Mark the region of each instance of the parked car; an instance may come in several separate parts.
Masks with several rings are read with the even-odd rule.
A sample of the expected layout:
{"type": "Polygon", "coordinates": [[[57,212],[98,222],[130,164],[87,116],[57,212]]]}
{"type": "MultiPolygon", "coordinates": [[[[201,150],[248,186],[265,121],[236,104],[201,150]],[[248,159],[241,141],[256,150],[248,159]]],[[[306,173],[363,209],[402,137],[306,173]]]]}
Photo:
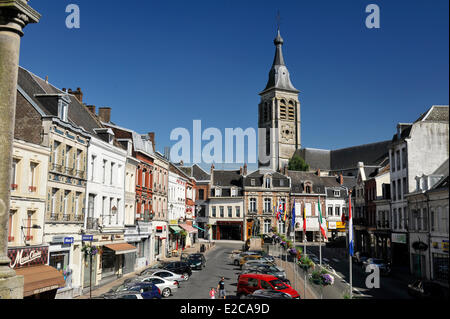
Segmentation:
{"type": "Polygon", "coordinates": [[[148,298],[144,298],[141,293],[137,292],[123,291],[124,292],[120,292],[108,298],[104,298],[107,299],[146,299],[148,298]]]}
{"type": "Polygon", "coordinates": [[[174,290],[178,289],[179,285],[178,281],[170,280],[155,276],[150,276],[148,277],[144,277],[139,280],[142,282],[147,283],[151,283],[157,286],[161,292],[162,297],[167,298],[171,295],[174,290]]]}
{"type": "Polygon", "coordinates": [[[253,268],[245,270],[244,270],[240,273],[238,277],[242,276],[241,275],[250,273],[257,274],[261,274],[272,275],[278,278],[285,283],[289,284],[287,285],[291,285],[291,284],[290,280],[285,277],[279,277],[273,272],[267,269],[259,268],[253,268]]]}
{"type": "Polygon", "coordinates": [[[154,266],[152,267],[154,268],[168,270],[177,274],[183,275],[184,279],[187,281],[192,274],[192,271],[190,266],[187,262],[183,262],[177,261],[175,262],[163,262],[165,263],[160,262],[154,266]]]}
{"type": "Polygon", "coordinates": [[[159,269],[148,268],[140,273],[140,276],[155,276],[163,278],[169,280],[177,281],[179,283],[185,281],[185,279],[183,275],[177,274],[171,271],[159,269]]]}
{"type": "Polygon", "coordinates": [[[284,270],[274,265],[270,264],[254,262],[248,262],[243,265],[242,270],[262,269],[270,271],[275,275],[273,276],[279,277],[286,278],[286,274],[284,270]]]}
{"type": "Polygon", "coordinates": [[[367,259],[371,257],[366,253],[360,252],[356,252],[353,257],[353,260],[358,264],[363,264],[363,262],[367,260],[367,259]]]}
{"type": "Polygon", "coordinates": [[[372,264],[373,265],[377,266],[380,270],[380,274],[383,275],[389,275],[391,271],[391,269],[390,264],[386,262],[382,259],[374,258],[369,258],[365,261],[363,261],[362,265],[363,271],[365,271],[367,266],[372,264]]]}
{"type": "Polygon", "coordinates": [[[205,267],[206,267],[206,260],[203,254],[199,253],[195,253],[193,254],[182,254],[180,258],[181,261],[189,263],[189,264],[192,269],[201,270],[205,267]]]}
{"type": "Polygon", "coordinates": [[[240,261],[242,257],[249,255],[260,255],[260,253],[252,252],[247,252],[235,251],[231,254],[230,258],[231,258],[233,263],[235,266],[239,266],[240,265],[240,261]]]}
{"type": "Polygon", "coordinates": [[[111,289],[106,293],[102,295],[105,299],[109,299],[114,298],[119,295],[125,292],[131,292],[140,293],[144,299],[161,299],[161,292],[159,288],[155,285],[151,283],[135,282],[129,282],[131,283],[126,283],[116,286],[111,289]]]}
{"type": "Polygon", "coordinates": [[[422,299],[449,299],[449,289],[435,282],[430,281],[426,280],[417,280],[408,286],[408,294],[411,296],[422,299]]]}
{"type": "Polygon", "coordinates": [[[258,260],[262,258],[262,256],[260,255],[246,255],[242,257],[241,258],[239,262],[240,268],[241,270],[243,266],[247,261],[252,260],[258,260]]]}
{"type": "Polygon", "coordinates": [[[271,275],[259,274],[244,274],[239,277],[238,281],[237,290],[237,294],[240,298],[241,296],[251,294],[257,290],[263,289],[267,289],[279,291],[289,294],[292,298],[296,299],[300,299],[298,292],[294,290],[291,286],[284,283],[276,277],[271,275]]]}
{"type": "Polygon", "coordinates": [[[275,290],[265,289],[260,289],[262,290],[257,290],[251,294],[244,296],[243,300],[244,299],[293,299],[290,295],[284,292],[275,290]]]}

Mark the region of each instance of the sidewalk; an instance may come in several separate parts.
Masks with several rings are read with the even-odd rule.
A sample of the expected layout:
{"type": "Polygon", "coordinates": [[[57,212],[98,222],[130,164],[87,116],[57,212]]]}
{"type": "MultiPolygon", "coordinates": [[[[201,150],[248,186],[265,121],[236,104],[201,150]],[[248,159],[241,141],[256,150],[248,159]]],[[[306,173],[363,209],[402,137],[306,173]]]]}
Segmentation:
{"type": "MultiPolygon", "coordinates": [[[[141,272],[146,269],[150,268],[155,265],[159,261],[156,261],[145,267],[135,270],[135,271],[125,275],[124,276],[106,284],[99,287],[94,288],[92,291],[92,297],[97,297],[107,292],[112,288],[116,286],[121,285],[126,279],[136,277],[141,272]]],[[[213,242],[210,243],[206,241],[200,241],[195,243],[193,247],[186,248],[181,252],[189,254],[200,252],[200,248],[202,244],[205,244],[206,250],[204,253],[205,257],[215,246],[215,243],[213,242]]],[[[169,262],[176,261],[180,261],[180,256],[175,256],[173,257],[160,259],[160,261],[169,262]]],[[[73,299],[89,299],[90,297],[89,291],[81,296],[74,297],[73,299]]]]}

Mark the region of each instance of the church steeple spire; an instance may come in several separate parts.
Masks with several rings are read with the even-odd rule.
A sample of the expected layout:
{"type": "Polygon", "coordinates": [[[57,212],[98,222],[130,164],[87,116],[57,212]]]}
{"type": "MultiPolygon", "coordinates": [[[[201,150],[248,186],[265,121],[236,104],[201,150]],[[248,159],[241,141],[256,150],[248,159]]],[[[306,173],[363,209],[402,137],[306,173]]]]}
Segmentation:
{"type": "Polygon", "coordinates": [[[270,89],[280,89],[294,92],[298,93],[299,92],[292,84],[290,80],[290,76],[285,63],[283,55],[282,48],[284,41],[281,36],[279,27],[277,31],[277,36],[274,40],[274,45],[276,46],[276,50],[274,59],[272,67],[269,74],[269,79],[267,83],[266,87],[263,92],[264,92],[270,89]]]}

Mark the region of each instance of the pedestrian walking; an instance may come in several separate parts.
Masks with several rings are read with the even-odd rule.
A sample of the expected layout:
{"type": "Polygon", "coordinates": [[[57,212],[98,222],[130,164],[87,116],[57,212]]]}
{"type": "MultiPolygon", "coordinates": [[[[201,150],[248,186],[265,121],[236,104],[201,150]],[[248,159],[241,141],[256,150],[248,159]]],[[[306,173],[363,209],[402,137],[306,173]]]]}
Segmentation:
{"type": "Polygon", "coordinates": [[[210,292],[209,290],[210,299],[215,299],[215,296],[216,292],[215,288],[211,287],[210,292]]]}
{"type": "Polygon", "coordinates": [[[221,280],[219,281],[217,289],[218,289],[219,295],[219,299],[226,299],[226,293],[225,288],[224,277],[221,277],[221,280]]]}

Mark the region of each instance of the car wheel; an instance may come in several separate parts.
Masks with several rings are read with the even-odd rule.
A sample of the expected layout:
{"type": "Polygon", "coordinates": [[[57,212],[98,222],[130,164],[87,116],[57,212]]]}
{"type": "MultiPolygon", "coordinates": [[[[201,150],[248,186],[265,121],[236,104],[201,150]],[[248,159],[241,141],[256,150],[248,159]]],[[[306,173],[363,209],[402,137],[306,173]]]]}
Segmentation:
{"type": "Polygon", "coordinates": [[[164,298],[168,298],[171,294],[171,292],[170,288],[165,288],[164,290],[163,288],[162,295],[164,298]]]}
{"type": "Polygon", "coordinates": [[[186,273],[183,273],[184,279],[185,281],[189,280],[189,275],[186,271],[186,273]]]}

